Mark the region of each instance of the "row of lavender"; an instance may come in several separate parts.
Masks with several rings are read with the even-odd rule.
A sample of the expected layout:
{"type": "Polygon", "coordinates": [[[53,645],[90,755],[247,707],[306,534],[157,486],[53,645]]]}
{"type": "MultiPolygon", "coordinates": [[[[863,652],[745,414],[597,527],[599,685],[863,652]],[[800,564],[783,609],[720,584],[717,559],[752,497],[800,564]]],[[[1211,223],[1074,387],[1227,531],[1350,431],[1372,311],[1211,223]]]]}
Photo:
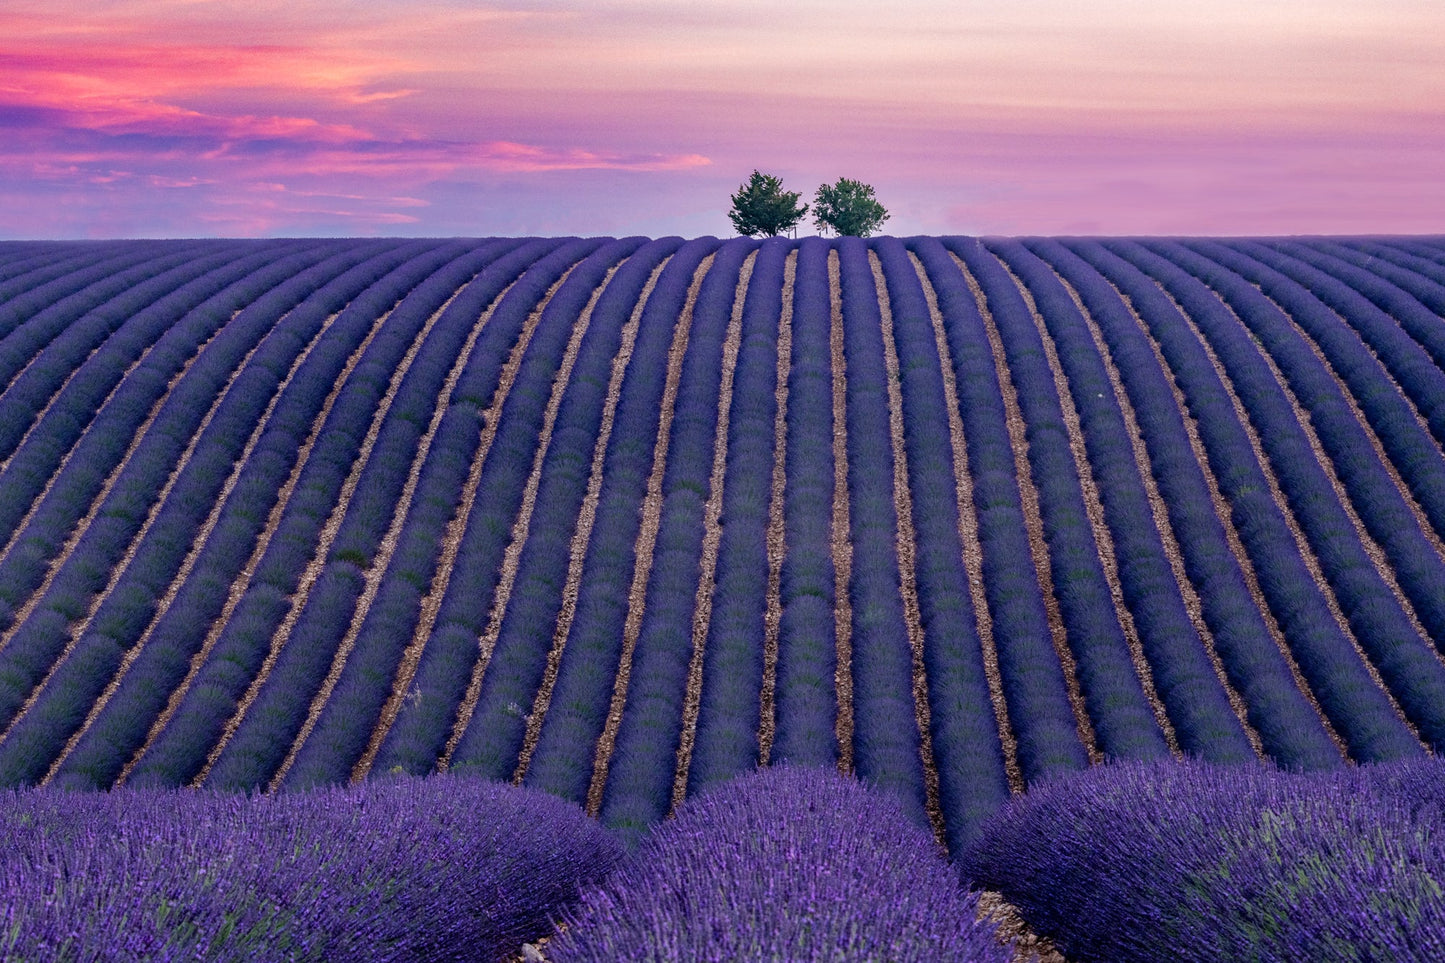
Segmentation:
{"type": "Polygon", "coordinates": [[[524,941],[547,941],[546,958],[558,961],[787,959],[1000,962],[1025,956],[981,911],[1002,893],[1033,930],[1028,943],[1042,936],[1076,962],[1172,959],[1184,961],[1438,960],[1445,947],[1444,766],[1424,758],[1299,775],[1264,767],[1162,762],[1105,765],[1034,787],[1005,806],[952,865],[927,829],[910,823],[895,794],[866,787],[831,768],[776,765],[709,787],[647,833],[631,852],[579,807],[543,792],[466,777],[399,778],[267,796],[127,788],[104,794],[32,789],[0,793],[0,819],[8,844],[0,855],[0,957],[6,961],[273,960],[444,961],[537,958],[524,941]]]}
{"type": "Polygon", "coordinates": [[[1301,769],[1412,755],[1439,747],[1445,726],[1445,566],[1444,249],[1434,240],[1269,242],[883,240],[567,240],[128,243],[0,246],[0,782],[291,787],[446,766],[524,782],[588,804],[611,825],[639,828],[664,816],[683,794],[772,760],[853,765],[869,781],[890,786],[957,851],[1015,787],[1104,758],[1268,758],[1301,769]],[[780,568],[766,543],[773,520],[785,535],[780,568]],[[781,520],[770,519],[773,473],[782,472],[781,520]],[[779,614],[771,656],[765,614],[779,614]]]}

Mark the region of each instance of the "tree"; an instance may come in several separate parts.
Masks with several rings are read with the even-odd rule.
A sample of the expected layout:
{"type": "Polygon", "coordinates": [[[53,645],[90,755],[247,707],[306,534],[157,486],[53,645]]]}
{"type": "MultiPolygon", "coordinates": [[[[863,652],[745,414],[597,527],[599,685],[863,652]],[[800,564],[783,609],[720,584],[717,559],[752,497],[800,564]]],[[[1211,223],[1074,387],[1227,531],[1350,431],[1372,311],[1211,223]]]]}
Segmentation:
{"type": "Polygon", "coordinates": [[[889,216],[887,210],[875,199],[873,187],[864,183],[840,177],[836,184],[819,186],[813,206],[815,223],[820,231],[832,229],[837,235],[866,237],[875,232],[889,216]]]}
{"type": "Polygon", "coordinates": [[[746,236],[775,236],[796,226],[807,212],[808,205],[797,206],[801,193],[783,190],[780,178],[762,174],[755,169],[748,182],[741,185],[738,192],[731,196],[732,208],[728,214],[739,234],[746,236]]]}

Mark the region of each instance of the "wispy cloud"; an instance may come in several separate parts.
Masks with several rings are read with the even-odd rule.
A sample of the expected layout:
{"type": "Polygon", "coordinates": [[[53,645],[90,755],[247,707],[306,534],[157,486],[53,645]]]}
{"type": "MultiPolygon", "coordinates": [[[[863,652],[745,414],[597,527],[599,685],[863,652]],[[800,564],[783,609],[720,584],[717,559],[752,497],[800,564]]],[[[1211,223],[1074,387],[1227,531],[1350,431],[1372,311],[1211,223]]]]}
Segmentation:
{"type": "Polygon", "coordinates": [[[906,13],[860,0],[736,0],[683,4],[662,0],[109,0],[57,17],[52,0],[0,0],[0,231],[9,236],[116,233],[441,232],[535,231],[726,232],[725,195],[755,166],[783,174],[796,190],[843,175],[872,181],[895,213],[889,228],[906,231],[1417,230],[1445,224],[1445,174],[1433,160],[1445,150],[1445,5],[1438,1],[1216,0],[1186,6],[1146,0],[915,0],[906,13]]]}
{"type": "Polygon", "coordinates": [[[402,81],[423,66],[386,52],[329,44],[230,43],[186,43],[183,35],[164,42],[161,26],[132,20],[115,38],[85,28],[59,29],[53,19],[0,13],[0,177],[11,191],[42,187],[114,206],[117,196],[158,190],[174,205],[180,192],[192,195],[196,220],[246,233],[339,222],[362,230],[421,224],[415,209],[430,203],[396,193],[440,179],[600,170],[646,173],[684,171],[710,163],[698,152],[620,150],[569,141],[552,130],[545,142],[470,135],[444,124],[418,125],[396,119],[394,105],[419,93],[402,81]],[[347,183],[351,190],[315,189],[332,181],[347,183]],[[253,205],[256,216],[237,217],[236,206],[253,205]]]}

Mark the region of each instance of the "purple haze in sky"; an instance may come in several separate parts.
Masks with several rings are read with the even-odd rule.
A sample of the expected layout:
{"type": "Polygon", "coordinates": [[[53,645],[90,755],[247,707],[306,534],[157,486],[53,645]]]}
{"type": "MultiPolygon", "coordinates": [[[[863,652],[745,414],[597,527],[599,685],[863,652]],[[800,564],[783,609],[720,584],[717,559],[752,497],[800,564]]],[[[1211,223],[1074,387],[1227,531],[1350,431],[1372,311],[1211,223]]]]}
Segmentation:
{"type": "Polygon", "coordinates": [[[889,233],[1377,233],[1445,231],[1445,6],[1436,1],[1210,0],[1186,6],[1143,0],[924,0],[899,8],[871,3],[803,0],[780,9],[761,0],[675,4],[659,0],[483,3],[454,0],[114,0],[59,16],[42,0],[0,0],[0,237],[393,234],[730,234],[726,197],[757,166],[809,197],[818,184],[844,175],[872,183],[892,213],[889,233]]]}

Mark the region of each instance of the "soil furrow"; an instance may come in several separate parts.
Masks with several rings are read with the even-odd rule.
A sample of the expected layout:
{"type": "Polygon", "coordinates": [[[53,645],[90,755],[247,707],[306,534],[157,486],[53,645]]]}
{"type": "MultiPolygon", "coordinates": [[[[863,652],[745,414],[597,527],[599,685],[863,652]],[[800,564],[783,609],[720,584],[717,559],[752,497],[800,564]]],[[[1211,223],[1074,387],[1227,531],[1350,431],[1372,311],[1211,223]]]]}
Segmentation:
{"type": "MultiPolygon", "coordinates": [[[[79,270],[71,272],[62,277],[50,279],[52,283],[62,283],[71,277],[93,271],[102,264],[109,266],[112,273],[103,276],[89,275],[93,279],[79,288],[73,288],[61,294],[58,300],[31,305],[16,318],[11,305],[6,305],[9,327],[0,337],[0,342],[26,337],[26,327],[36,316],[57,310],[67,310],[62,304],[81,297],[94,297],[97,289],[110,289],[112,293],[102,295],[102,300],[73,315],[65,326],[81,322],[86,318],[115,311],[115,302],[124,298],[124,293],[108,287],[114,276],[133,271],[149,260],[153,264],[163,260],[163,270],[137,282],[131,274],[134,284],[144,284],[185,265],[188,258],[159,254],[158,245],[151,245],[154,253],[137,258],[132,253],[97,261],[91,261],[79,270]]],[[[34,366],[41,363],[46,351],[54,344],[61,330],[31,341],[30,354],[22,366],[11,375],[0,388],[0,401],[4,400],[8,394],[34,366]]],[[[192,258],[189,263],[194,264],[197,259],[192,258]]],[[[114,329],[105,340],[114,334],[114,329]]]]}
{"type": "Polygon", "coordinates": [[[670,347],[652,468],[640,513],[641,524],[635,544],[634,574],[630,589],[619,664],[607,717],[595,751],[593,772],[587,796],[587,813],[595,819],[600,811],[609,766],[620,726],[629,683],[633,651],[640,631],[655,544],[661,519],[662,486],[683,359],[686,352],[699,289],[716,257],[710,254],[701,261],[691,281],[684,306],[676,322],[670,347]]]}
{"type": "Polygon", "coordinates": [[[920,741],[919,748],[924,779],[926,811],[936,839],[946,852],[947,840],[940,798],[938,771],[933,751],[931,709],[925,660],[925,641],[917,589],[916,553],[917,545],[903,423],[903,405],[900,368],[895,338],[890,296],[880,261],[871,249],[868,253],[880,313],[888,398],[890,439],[893,458],[893,501],[897,520],[895,541],[900,581],[899,588],[911,650],[912,693],[920,741]]]}
{"type": "MultiPolygon", "coordinates": [[[[116,693],[130,669],[141,654],[154,629],[165,616],[192,572],[242,473],[259,442],[279,401],[299,369],[319,342],[319,337],[312,339],[298,355],[276,390],[253,430],[208,515],[193,539],[191,548],[157,605],[151,619],[130,649],[123,655],[115,674],[90,709],[83,724],[70,738],[41,781],[41,786],[49,783],[116,693]]],[[[323,334],[341,313],[337,312],[328,317],[318,332],[323,334]]]]}
{"type": "Polygon", "coordinates": [[[1050,940],[1034,932],[1024,919],[1018,908],[1008,902],[1000,892],[984,890],[979,893],[978,917],[992,923],[998,927],[997,937],[1001,943],[1013,946],[1012,963],[1067,963],[1066,959],[1050,940]]]}
{"type": "Polygon", "coordinates": [[[950,253],[972,292],[985,325],[1006,414],[1006,423],[1013,450],[1021,505],[1036,572],[1047,614],[1053,644],[1062,668],[1080,739],[1092,764],[1099,764],[1103,759],[1081,689],[1075,660],[1067,639],[1067,633],[1053,582],[1047,543],[1044,536],[1038,494],[1028,461],[1029,443],[1026,436],[1026,426],[1019,407],[1016,389],[1011,379],[1001,338],[985,296],[976,279],[960,257],[950,253]]]}
{"type": "MultiPolygon", "coordinates": [[[[482,682],[501,629],[520,564],[522,550],[527,540],[545,458],[562,400],[595,304],[620,265],[608,270],[602,282],[593,292],[574,326],[562,361],[554,380],[523,498],[504,553],[500,575],[494,591],[488,624],[479,639],[479,656],[450,734],[437,764],[438,771],[445,772],[456,749],[470,722],[480,695],[482,682]]],[[[528,320],[506,371],[499,382],[493,407],[499,418],[509,392],[516,379],[526,347],[552,297],[571,273],[570,269],[543,297],[528,320]]]]}
{"type": "MultiPolygon", "coordinates": [[[[308,710],[308,715],[281,765],[271,780],[268,791],[273,792],[279,788],[299,753],[314,729],[339,680],[389,568],[414,501],[423,468],[440,425],[450,407],[450,401],[483,327],[480,319],[472,327],[437,396],[439,400],[434,409],[426,431],[419,441],[392,519],[364,576],[363,588],[349,626],[333,658],[330,669],[308,710]]],[[[436,317],[440,317],[465,288],[465,283],[438,310],[436,317]]]]}
{"type": "Polygon", "coordinates": [[[448,305],[465,288],[464,284],[427,319],[393,372],[386,391],[380,401],[348,474],[342,485],[338,498],[320,532],[316,547],[291,596],[286,614],[273,634],[266,657],[209,754],[201,770],[190,784],[198,788],[204,784],[216,762],[240,726],[268,678],[310,598],[310,593],[330,558],[331,550],[362,474],[367,465],[385,419],[406,375],[428,336],[448,305]]]}
{"type": "Polygon", "coordinates": [[[935,290],[918,256],[910,251],[909,257],[922,284],[930,314],[943,377],[952,451],[958,519],[958,533],[982,650],[983,664],[1003,753],[1006,773],[1012,793],[1023,793],[1025,785],[1017,754],[1017,740],[1009,719],[1000,670],[991,614],[984,589],[982,566],[983,561],[963,424],[960,416],[956,376],[935,290]]]}
{"type": "Polygon", "coordinates": [[[703,679],[703,663],[712,610],[719,548],[722,534],[721,525],[728,447],[728,435],[738,354],[740,349],[744,305],[757,254],[756,250],[747,256],[741,268],[735,290],[732,311],[723,347],[713,461],[709,484],[709,495],[704,507],[704,535],[700,555],[698,586],[695,594],[690,657],[683,707],[682,724],[677,754],[670,812],[675,813],[686,797],[687,781],[696,735],[703,679]]]}
{"type": "MultiPolygon", "coordinates": [[[[118,327],[88,351],[86,358],[72,368],[62,384],[50,398],[22,439],[21,444],[28,438],[45,413],[49,411],[51,405],[63,392],[87,361],[94,357],[119,330],[118,327]]],[[[27,373],[44,359],[46,350],[53,344],[53,339],[40,345],[6,383],[0,387],[0,399],[2,401],[12,388],[18,385],[27,373]]],[[[125,375],[129,375],[132,370],[141,362],[154,346],[154,343],[146,346],[142,355],[126,369],[125,375]]],[[[0,471],[7,467],[14,453],[0,462],[0,471]]],[[[111,304],[109,300],[105,303],[91,310],[96,311],[103,310],[111,304]]],[[[96,410],[103,408],[103,401],[96,410]]],[[[117,386],[124,381],[124,375],[117,386]]],[[[15,451],[21,448],[17,445],[15,451]]],[[[114,388],[110,394],[114,394],[114,388]]]]}
{"type": "MultiPolygon", "coordinates": [[[[87,437],[96,419],[92,418],[75,441],[64,454],[39,493],[33,500],[26,514],[16,525],[0,552],[0,564],[6,559],[24,531],[37,514],[76,452],[87,437]]],[[[149,345],[137,359],[127,368],[122,376],[96,409],[97,414],[104,411],[131,376],[144,362],[155,345],[149,345]]],[[[223,331],[224,325],[212,333],[196,350],[168,385],[164,399],[210,344],[223,331]]],[[[131,448],[138,444],[141,435],[139,432],[131,448]]],[[[12,630],[19,625],[18,615],[12,625],[12,630]]],[[[152,416],[160,409],[153,407],[152,416]]],[[[16,454],[21,449],[17,445],[16,454]]]]}
{"type": "Polygon", "coordinates": [[[774,452],[767,533],[768,581],[764,629],[763,673],[760,697],[759,744],[759,765],[769,765],[776,732],[776,682],[781,620],[781,568],[786,553],[784,513],[786,486],[788,380],[791,373],[792,319],[797,253],[795,249],[788,254],[785,264],[778,333],[775,399],[774,452]]]}
{"type": "Polygon", "coordinates": [[[851,650],[852,609],[850,595],[852,556],[850,505],[848,483],[846,400],[847,384],[839,258],[836,250],[829,250],[827,261],[831,319],[830,344],[832,377],[834,488],[831,540],[835,577],[835,620],[836,654],[835,684],[838,707],[835,729],[839,750],[838,767],[844,774],[852,774],[854,767],[853,737],[854,733],[851,650]]]}
{"type": "Polygon", "coordinates": [[[527,727],[513,782],[520,785],[524,779],[539,740],[542,726],[548,710],[576,610],[586,556],[596,518],[603,480],[605,458],[621,394],[622,383],[634,351],[641,318],[658,278],[670,260],[671,256],[663,259],[652,272],[640,294],[629,318],[622,329],[618,353],[613,359],[607,395],[590,466],[588,485],[569,547],[569,567],[543,679],[527,721],[527,727]]]}
{"type": "MultiPolygon", "coordinates": [[[[426,644],[429,640],[445,596],[480,484],[482,473],[498,427],[505,386],[509,389],[520,365],[520,353],[514,349],[502,371],[490,405],[481,415],[482,426],[478,444],[455,512],[447,527],[439,549],[437,567],[427,594],[421,601],[417,626],[411,642],[402,654],[391,694],[374,729],[366,751],[353,769],[352,782],[359,781],[370,769],[385,737],[394,723],[406,699],[426,644]]],[[[462,354],[470,354],[478,337],[496,308],[518,282],[514,280],[505,287],[486,308],[462,349],[462,354]]]]}
{"type": "MultiPolygon", "coordinates": [[[[1231,551],[1249,573],[1247,585],[1256,604],[1274,634],[1278,630],[1254,580],[1227,505],[1220,491],[1214,474],[1209,465],[1203,443],[1182,391],[1160,348],[1128,295],[1106,278],[1126,306],[1137,328],[1149,346],[1169,385],[1186,430],[1188,442],[1208,488],[1213,509],[1225,533],[1231,551]]],[[[1201,639],[1206,642],[1206,653],[1250,744],[1259,758],[1267,758],[1258,732],[1249,721],[1246,704],[1237,689],[1229,679],[1212,634],[1201,632],[1201,639]]],[[[1186,578],[1180,582],[1181,589],[1190,586],[1186,601],[1192,619],[1199,618],[1197,625],[1203,627],[1202,604],[1191,584],[1186,578]]],[[[1118,374],[1103,344],[1096,325],[1090,320],[1090,325],[1113,380],[1118,374]]],[[[1168,532],[1165,541],[1172,562],[1179,549],[1171,528],[1160,525],[1161,536],[1168,532]]],[[[1145,477],[1152,495],[1158,493],[1151,473],[1145,477]]],[[[1137,424],[1131,424],[1131,436],[1137,438],[1137,424]]]]}
{"type": "MultiPolygon", "coordinates": [[[[51,560],[40,585],[16,611],[9,628],[0,635],[0,652],[5,649],[23,624],[33,613],[95,519],[127,466],[142,443],[147,433],[176,388],[223,329],[219,328],[208,337],[169,381],[165,390],[153,404],[119,461],[109,472],[85,514],[76,524],[63,546],[51,560]]],[[[0,553],[1,562],[35,515],[85,437],[84,432],[75,445],[68,451],[25,517],[17,527],[10,541],[0,553]]],[[[259,348],[259,342],[246,355],[230,376],[232,381],[259,348]]]]}
{"type": "Polygon", "coordinates": [[[1176,733],[1156,689],[1152,669],[1145,655],[1134,619],[1124,599],[1113,538],[1105,519],[1101,495],[1088,457],[1080,418],[1052,336],[1031,292],[1007,263],[1000,259],[999,263],[1014,281],[1029,309],[1040,338],[1060,402],[1062,417],[1079,480],[1085,509],[1090,522],[1099,559],[1109,587],[1111,599],[1145,697],[1164,736],[1171,753],[1177,757],[1182,754],[1176,733]]]}

